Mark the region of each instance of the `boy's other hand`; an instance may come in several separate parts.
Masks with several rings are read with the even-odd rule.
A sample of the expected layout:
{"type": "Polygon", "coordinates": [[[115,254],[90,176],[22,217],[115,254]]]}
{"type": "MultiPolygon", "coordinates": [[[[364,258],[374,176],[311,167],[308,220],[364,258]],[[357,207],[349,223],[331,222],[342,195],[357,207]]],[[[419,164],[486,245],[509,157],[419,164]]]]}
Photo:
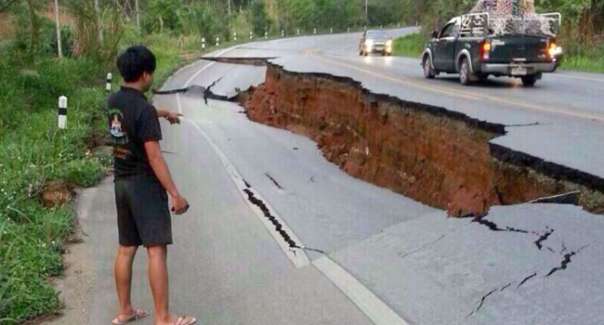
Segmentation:
{"type": "Polygon", "coordinates": [[[167,112],[165,116],[165,119],[168,120],[170,124],[180,124],[180,117],[184,116],[182,115],[184,114],[173,112],[167,112]]]}
{"type": "Polygon", "coordinates": [[[176,214],[179,215],[186,213],[189,208],[189,204],[185,198],[180,195],[178,195],[172,197],[172,204],[171,211],[176,214]]]}

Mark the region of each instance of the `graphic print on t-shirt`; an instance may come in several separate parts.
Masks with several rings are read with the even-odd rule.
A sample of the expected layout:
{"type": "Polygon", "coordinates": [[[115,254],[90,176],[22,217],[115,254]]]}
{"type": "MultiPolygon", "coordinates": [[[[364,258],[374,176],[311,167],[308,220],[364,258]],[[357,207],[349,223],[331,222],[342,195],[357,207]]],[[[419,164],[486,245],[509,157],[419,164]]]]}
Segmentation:
{"type": "Polygon", "coordinates": [[[109,110],[109,132],[111,136],[112,144],[115,146],[128,144],[129,140],[126,131],[123,126],[123,116],[120,110],[116,109],[109,110]]]}

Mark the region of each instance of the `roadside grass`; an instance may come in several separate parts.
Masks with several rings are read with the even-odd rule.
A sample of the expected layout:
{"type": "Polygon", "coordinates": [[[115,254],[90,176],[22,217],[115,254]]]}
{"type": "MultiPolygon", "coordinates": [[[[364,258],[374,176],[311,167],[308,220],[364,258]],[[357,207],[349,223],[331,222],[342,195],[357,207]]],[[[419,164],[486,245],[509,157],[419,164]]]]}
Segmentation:
{"type": "Polygon", "coordinates": [[[569,55],[565,56],[562,62],[562,68],[568,70],[574,70],[588,72],[593,72],[604,73],[604,44],[600,44],[600,45],[592,48],[586,49],[580,49],[569,55]]]}
{"type": "MultiPolygon", "coordinates": [[[[92,146],[105,136],[104,104],[107,96],[104,91],[105,65],[86,59],[66,59],[42,58],[33,65],[26,65],[8,60],[0,61],[0,125],[0,324],[18,324],[37,317],[57,312],[62,307],[59,297],[48,278],[63,274],[62,255],[66,241],[73,232],[75,217],[71,204],[50,208],[44,207],[40,196],[48,182],[58,181],[74,187],[88,187],[96,185],[107,173],[110,163],[110,157],[95,153],[92,146]],[[68,129],[57,130],[57,97],[63,94],[69,98],[68,119],[68,129]]],[[[175,68],[185,63],[183,54],[193,52],[197,46],[195,38],[176,39],[168,35],[152,35],[141,39],[134,37],[123,40],[121,48],[138,43],[147,44],[157,55],[156,85],[163,83],[175,68]]],[[[0,49],[0,55],[10,57],[9,47],[0,49]]],[[[115,78],[114,86],[120,82],[119,78],[115,78]]]]}
{"type": "Polygon", "coordinates": [[[407,35],[403,37],[398,38],[394,40],[393,51],[393,56],[399,56],[412,57],[419,58],[424,50],[425,45],[427,41],[423,34],[419,33],[412,33],[414,34],[407,35]]]}
{"type": "MultiPolygon", "coordinates": [[[[577,48],[577,46],[572,46],[572,49],[564,58],[561,65],[561,69],[589,72],[595,72],[604,73],[604,44],[593,48],[577,48]]],[[[400,56],[418,58],[420,57],[428,40],[422,33],[415,33],[399,38],[394,41],[394,48],[393,55],[400,56]]]]}
{"type": "Polygon", "coordinates": [[[60,307],[59,297],[47,279],[61,274],[63,270],[61,254],[65,240],[72,231],[74,218],[70,204],[52,208],[44,208],[39,197],[48,181],[60,181],[73,186],[91,186],[100,180],[106,172],[108,158],[92,154],[86,141],[100,130],[101,106],[105,97],[99,85],[95,87],[96,64],[85,60],[64,59],[60,61],[45,59],[25,68],[3,61],[0,65],[0,86],[3,90],[0,97],[0,323],[7,324],[19,323],[37,316],[53,312],[60,307]],[[56,100],[59,95],[69,96],[68,130],[58,130],[56,126],[56,100]]]}

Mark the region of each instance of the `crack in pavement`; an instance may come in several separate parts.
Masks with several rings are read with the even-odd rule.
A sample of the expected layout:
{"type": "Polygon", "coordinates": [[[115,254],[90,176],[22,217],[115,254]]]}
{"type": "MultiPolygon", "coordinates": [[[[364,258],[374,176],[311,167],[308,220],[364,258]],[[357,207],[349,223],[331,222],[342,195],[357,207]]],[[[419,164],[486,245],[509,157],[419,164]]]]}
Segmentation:
{"type": "MultiPolygon", "coordinates": [[[[247,188],[243,189],[243,191],[247,196],[248,201],[259,208],[262,212],[264,216],[268,219],[275,228],[275,230],[282,238],[288,245],[290,249],[300,249],[306,251],[311,251],[319,253],[324,255],[328,255],[326,251],[319,249],[297,244],[285,230],[282,225],[277,218],[273,215],[268,207],[263,200],[257,198],[255,194],[252,189],[251,185],[244,179],[242,180],[247,188]]],[[[294,255],[296,250],[293,250],[294,255]]]]}
{"type": "Polygon", "coordinates": [[[528,281],[533,278],[537,276],[537,272],[534,272],[534,273],[526,277],[518,284],[517,288],[519,288],[523,285],[528,281]]]}
{"type": "Polygon", "coordinates": [[[568,266],[572,261],[572,257],[574,256],[590,245],[585,245],[575,251],[572,251],[564,255],[560,265],[551,269],[547,275],[544,277],[548,277],[559,271],[564,270],[566,270],[568,266]]]}
{"type": "Polygon", "coordinates": [[[548,227],[546,227],[546,232],[541,235],[535,242],[535,244],[540,251],[543,248],[542,243],[549,238],[550,235],[553,234],[554,231],[555,230],[548,227]]]}
{"type": "Polygon", "coordinates": [[[499,226],[495,223],[491,221],[486,219],[485,216],[477,216],[471,221],[478,223],[487,227],[491,230],[494,231],[504,231],[511,232],[524,233],[526,234],[531,233],[529,231],[506,226],[506,228],[499,228],[499,226]]]}
{"type": "Polygon", "coordinates": [[[486,294],[482,296],[478,306],[471,312],[466,316],[466,318],[470,317],[480,310],[484,305],[485,302],[487,298],[496,292],[501,292],[511,286],[512,282],[511,282],[501,287],[497,288],[496,288],[490,291],[486,294]]]}
{"type": "Polygon", "coordinates": [[[247,188],[251,188],[251,186],[249,182],[245,179],[242,179],[244,183],[247,188]]]}
{"type": "Polygon", "coordinates": [[[275,186],[281,190],[285,190],[284,189],[277,180],[273,177],[267,172],[264,172],[265,176],[271,180],[274,184],[275,186]]]}
{"type": "Polygon", "coordinates": [[[283,228],[283,227],[276,218],[276,217],[272,215],[270,211],[264,202],[256,197],[253,191],[251,191],[249,187],[243,190],[247,195],[250,202],[258,207],[262,211],[264,215],[274,226],[276,231],[280,234],[284,241],[288,244],[290,248],[299,248],[299,246],[292,240],[290,236],[283,228]]]}
{"type": "Polygon", "coordinates": [[[440,241],[446,237],[446,234],[444,234],[440,236],[440,237],[433,241],[429,242],[422,246],[403,255],[400,255],[400,252],[399,255],[400,256],[402,260],[403,259],[411,255],[426,249],[440,241]]]}

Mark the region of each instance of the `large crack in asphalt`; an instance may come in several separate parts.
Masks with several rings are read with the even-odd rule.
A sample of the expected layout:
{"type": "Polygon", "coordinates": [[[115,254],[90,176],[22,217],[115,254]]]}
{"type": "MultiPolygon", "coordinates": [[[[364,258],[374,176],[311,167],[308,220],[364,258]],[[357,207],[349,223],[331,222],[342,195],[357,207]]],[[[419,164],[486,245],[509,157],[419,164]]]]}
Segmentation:
{"type": "MultiPolygon", "coordinates": [[[[523,203],[553,203],[578,204],[593,212],[604,212],[604,178],[543,160],[493,143],[490,140],[507,134],[506,127],[541,125],[537,122],[514,125],[507,125],[481,121],[459,112],[426,104],[406,101],[386,94],[373,93],[351,78],[322,73],[304,73],[292,72],[272,62],[276,57],[203,57],[204,60],[227,64],[236,64],[267,67],[267,75],[265,83],[259,87],[237,92],[236,96],[228,97],[215,94],[210,90],[220,79],[207,87],[195,86],[179,89],[156,91],[157,95],[184,92],[200,92],[207,99],[239,102],[245,107],[248,117],[255,121],[279,127],[290,127],[311,120],[315,110],[320,117],[319,126],[299,125],[317,140],[326,157],[350,174],[435,207],[448,209],[450,215],[458,217],[486,213],[491,205],[523,203]],[[456,155],[465,151],[471,156],[465,158],[475,161],[468,168],[443,166],[443,161],[430,162],[411,153],[408,166],[398,158],[372,162],[384,157],[382,149],[372,147],[367,139],[380,139],[373,133],[382,131],[367,129],[370,124],[357,121],[352,123],[345,114],[353,113],[355,105],[346,106],[348,113],[344,114],[337,112],[338,103],[344,104],[349,98],[358,98],[362,110],[368,109],[379,112],[375,116],[380,118],[380,129],[386,129],[397,120],[397,107],[404,115],[416,114],[419,121],[426,119],[423,113],[437,118],[419,129],[422,134],[414,135],[413,139],[424,137],[428,139],[428,148],[440,148],[431,144],[428,136],[431,122],[438,127],[439,133],[450,125],[454,130],[452,135],[462,137],[459,141],[465,144],[466,150],[455,150],[456,155]],[[350,133],[348,139],[336,139],[335,146],[330,146],[328,137],[340,137],[344,133],[350,133]],[[306,117],[288,111],[293,106],[301,108],[306,117]],[[319,108],[323,102],[329,103],[331,109],[324,112],[319,108]],[[464,139],[470,131],[470,138],[481,132],[486,134],[478,138],[464,139]],[[358,150],[354,142],[361,142],[366,150],[358,150]],[[476,179],[475,170],[482,170],[482,179],[476,179]],[[253,113],[267,108],[269,115],[253,113]],[[275,89],[261,91],[268,85],[277,85],[275,89]],[[339,89],[336,93],[329,93],[331,85],[339,89]],[[333,120],[331,114],[335,117],[346,117],[345,121],[333,120]],[[359,151],[366,152],[365,158],[356,157],[359,151]],[[435,182],[431,177],[444,178],[444,181],[435,182]],[[305,83],[317,88],[305,89],[305,83]],[[458,191],[451,190],[450,186],[458,186],[458,191]],[[280,98],[288,98],[286,102],[279,102],[280,98]],[[483,155],[485,160],[475,159],[483,155]],[[315,126],[319,131],[310,131],[315,126]],[[563,194],[559,194],[561,189],[566,190],[563,194]],[[492,179],[484,179],[484,174],[492,179]],[[437,173],[431,176],[431,170],[437,173]]],[[[436,158],[440,155],[451,156],[446,151],[429,155],[436,158]]],[[[451,142],[457,141],[454,136],[444,140],[451,142]]],[[[361,114],[359,118],[366,121],[368,117],[361,114]]],[[[502,230],[523,232],[510,228],[502,230]]],[[[404,125],[394,127],[410,129],[404,125]]],[[[407,148],[400,149],[408,152],[407,148]]]]}
{"type": "MultiPolygon", "coordinates": [[[[507,226],[503,227],[486,218],[491,204],[537,203],[568,203],[581,204],[590,211],[604,212],[602,197],[604,186],[603,178],[557,164],[492,143],[492,139],[506,134],[505,127],[531,127],[539,123],[506,126],[477,120],[463,114],[440,107],[405,101],[388,95],[372,93],[358,82],[346,77],[339,77],[322,73],[294,73],[269,62],[270,58],[203,58],[217,62],[252,65],[267,65],[267,82],[258,88],[243,92],[234,98],[214,98],[220,100],[239,101],[246,109],[247,116],[252,120],[278,127],[299,126],[318,142],[326,157],[354,176],[365,177],[362,173],[355,172],[364,169],[364,163],[377,156],[384,155],[382,148],[370,146],[369,139],[380,139],[374,132],[383,132],[397,118],[401,121],[412,116],[412,123],[423,121],[427,123],[418,128],[420,133],[414,134],[413,125],[397,125],[386,135],[391,136],[410,134],[412,139],[419,139],[430,132],[432,122],[439,133],[450,127],[455,135],[463,138],[446,138],[447,142],[457,140],[467,146],[477,146],[479,155],[486,152],[485,161],[481,162],[471,155],[457,159],[471,161],[482,166],[467,164],[468,171],[477,168],[484,168],[495,176],[482,187],[474,188],[470,174],[456,174],[454,178],[469,178],[450,197],[454,204],[461,191],[471,189],[469,194],[479,197],[482,210],[469,208],[456,216],[473,216],[472,221],[494,231],[536,236],[534,244],[538,251],[546,250],[555,253],[552,248],[543,245],[555,231],[547,225],[545,231],[533,231],[507,226]],[[292,107],[301,108],[303,114],[314,113],[322,100],[331,105],[326,111],[320,111],[318,124],[300,124],[306,121],[313,121],[314,115],[301,116],[299,111],[286,111],[292,107]],[[348,94],[359,100],[339,113],[337,104],[346,104],[348,94]],[[360,123],[373,118],[378,118],[379,129],[371,129],[372,124],[360,123]],[[345,169],[351,158],[362,161],[359,165],[345,169]],[[486,196],[480,197],[480,191],[492,192],[491,197],[486,196]],[[359,113],[352,112],[356,104],[362,109],[359,113]],[[328,93],[331,86],[339,92],[328,93]],[[287,100],[279,101],[279,95],[285,96],[287,100]],[[482,137],[472,138],[477,134],[486,134],[482,137]],[[364,150],[355,147],[360,142],[364,150]],[[335,118],[346,117],[345,122],[335,118]],[[333,144],[329,142],[329,137],[334,138],[333,144]],[[356,116],[359,120],[355,121],[350,115],[356,116]],[[363,153],[364,157],[360,159],[358,153],[363,153]],[[307,89],[299,85],[310,85],[307,89]],[[317,96],[322,92],[326,97],[317,96]],[[395,116],[402,113],[403,118],[395,116]],[[592,196],[585,197],[585,192],[592,196]]],[[[291,249],[300,249],[325,254],[322,250],[306,247],[295,242],[263,201],[256,196],[249,183],[244,180],[246,187],[243,191],[247,196],[248,201],[258,207],[291,249]]],[[[428,173],[408,176],[411,172],[403,167],[398,170],[404,182],[432,195],[437,189],[425,185],[431,185],[428,173]]],[[[568,252],[563,243],[560,265],[549,270],[543,278],[549,278],[556,273],[567,269],[575,256],[589,245],[568,252]]],[[[466,317],[472,316],[481,310],[492,295],[503,292],[513,285],[514,281],[491,290],[482,296],[478,304],[466,317]]],[[[368,166],[373,177],[365,179],[384,187],[391,186],[375,176],[384,165],[399,160],[393,159],[368,166]]],[[[408,191],[404,188],[391,188],[400,193],[431,205],[438,205],[412,191],[408,191]]],[[[521,288],[541,273],[534,272],[517,281],[516,289],[521,288]]],[[[425,157],[416,156],[411,159],[423,166],[428,162],[425,157]]],[[[405,256],[427,248],[443,239],[444,235],[434,241],[405,256]]],[[[445,184],[449,175],[437,174],[442,179],[435,184],[445,184]]],[[[198,89],[205,97],[212,94],[206,87],[198,89]]],[[[266,172],[267,177],[281,190],[281,185],[266,172]]],[[[439,147],[434,143],[428,142],[420,148],[439,147]]],[[[401,141],[403,150],[414,150],[403,146],[415,142],[401,141]]],[[[173,92],[188,92],[196,89],[190,87],[173,92]]]]}
{"type": "Polygon", "coordinates": [[[273,215],[268,207],[264,201],[256,197],[256,195],[254,192],[250,183],[243,179],[243,181],[246,187],[243,191],[247,196],[248,201],[259,208],[262,212],[265,218],[267,218],[274,227],[275,231],[279,234],[284,241],[288,245],[290,249],[300,249],[306,251],[310,251],[318,253],[323,255],[327,255],[327,252],[323,250],[302,245],[295,242],[283,227],[278,218],[273,215]]]}
{"type": "Polygon", "coordinates": [[[242,190],[247,194],[247,198],[249,202],[250,202],[259,208],[267,219],[272,223],[275,228],[275,231],[280,234],[283,240],[288,244],[290,248],[300,248],[283,228],[283,227],[280,223],[275,216],[273,216],[271,212],[266,205],[264,201],[261,200],[256,197],[254,192],[248,188],[242,190]]]}
{"type": "MultiPolygon", "coordinates": [[[[351,175],[394,191],[431,206],[448,210],[449,215],[459,217],[486,213],[492,205],[527,203],[553,203],[578,204],[593,212],[604,212],[604,178],[557,164],[493,143],[493,139],[507,134],[507,127],[533,127],[540,122],[514,125],[506,125],[478,120],[462,113],[442,107],[408,101],[386,94],[374,93],[352,78],[317,72],[292,72],[268,59],[254,58],[252,63],[267,65],[267,74],[264,84],[249,90],[240,102],[251,120],[303,134],[315,140],[326,158],[351,175]]],[[[247,64],[250,58],[225,58],[221,62],[247,64]]]]}

